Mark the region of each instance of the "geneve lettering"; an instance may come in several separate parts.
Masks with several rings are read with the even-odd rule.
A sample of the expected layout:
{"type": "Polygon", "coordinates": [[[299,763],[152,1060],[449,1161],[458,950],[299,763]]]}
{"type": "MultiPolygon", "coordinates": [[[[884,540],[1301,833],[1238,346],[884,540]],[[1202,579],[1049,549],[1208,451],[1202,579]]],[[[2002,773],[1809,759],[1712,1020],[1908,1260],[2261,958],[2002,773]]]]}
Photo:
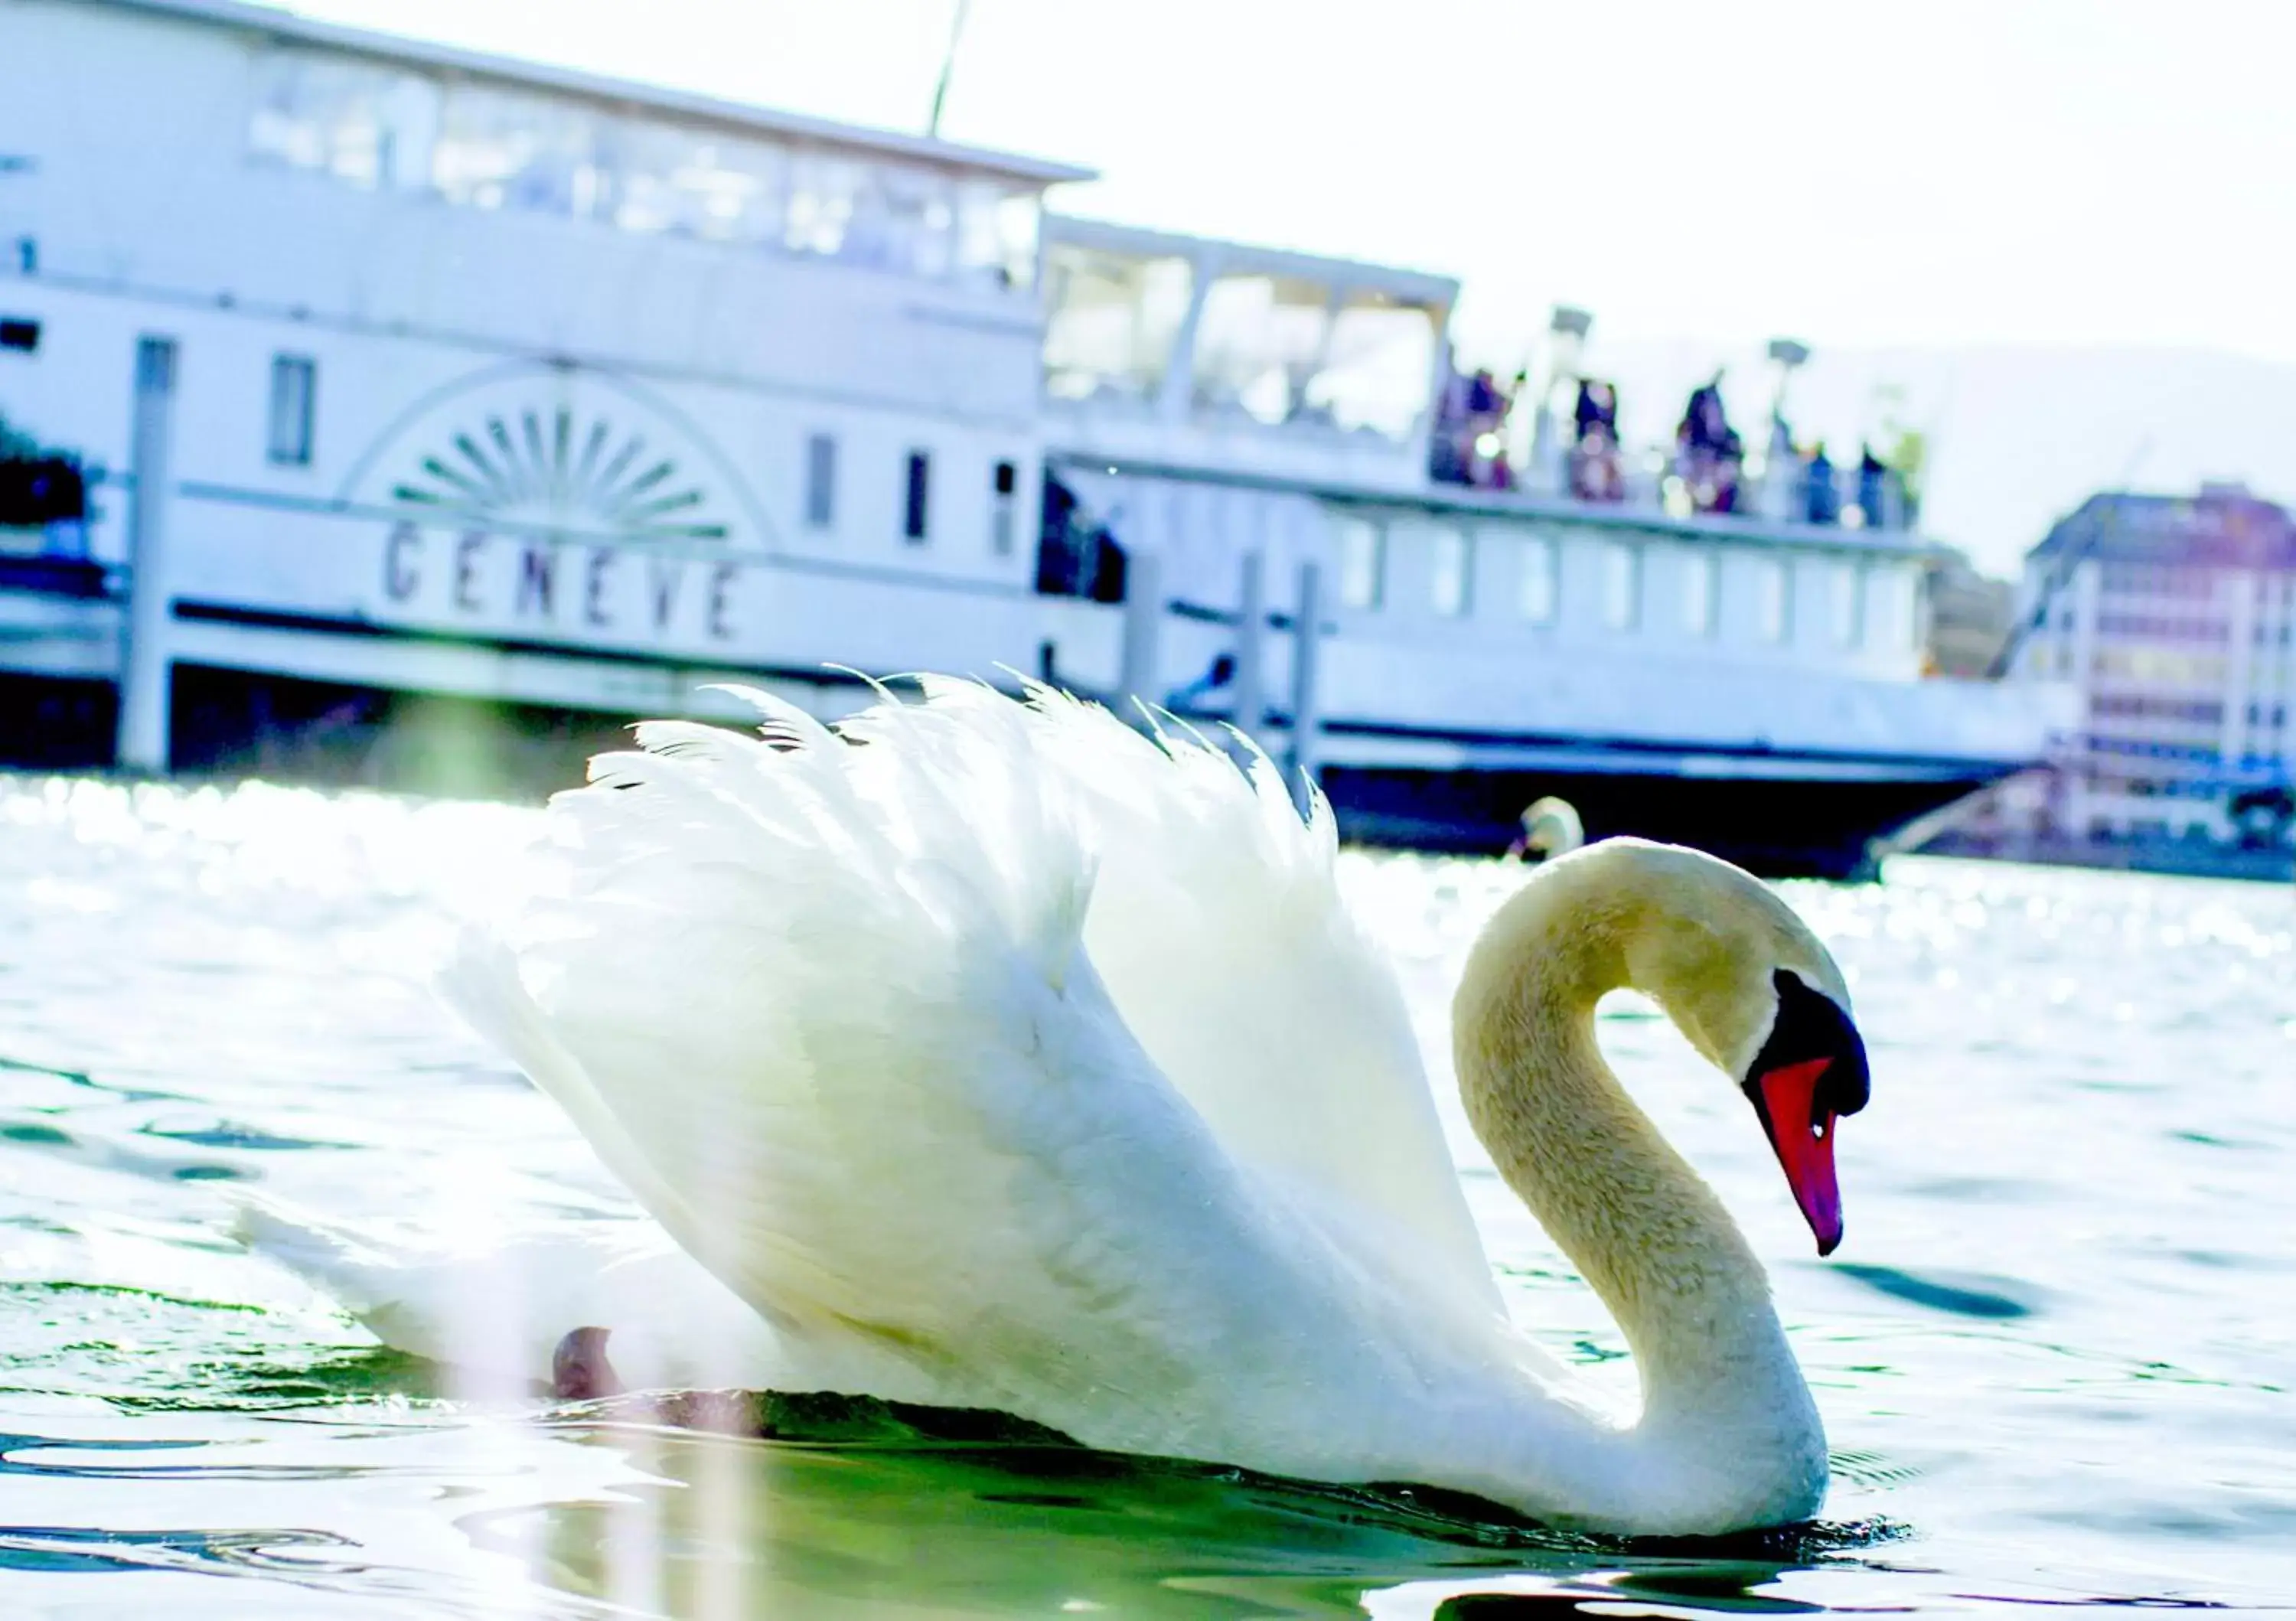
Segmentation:
{"type": "Polygon", "coordinates": [[[738,563],[665,555],[640,546],[622,547],[499,535],[479,528],[444,532],[404,520],[391,526],[382,546],[381,583],[386,602],[407,607],[442,605],[457,617],[552,626],[562,631],[642,634],[659,638],[701,634],[716,642],[731,642],[738,633],[732,615],[744,569],[738,563]]]}

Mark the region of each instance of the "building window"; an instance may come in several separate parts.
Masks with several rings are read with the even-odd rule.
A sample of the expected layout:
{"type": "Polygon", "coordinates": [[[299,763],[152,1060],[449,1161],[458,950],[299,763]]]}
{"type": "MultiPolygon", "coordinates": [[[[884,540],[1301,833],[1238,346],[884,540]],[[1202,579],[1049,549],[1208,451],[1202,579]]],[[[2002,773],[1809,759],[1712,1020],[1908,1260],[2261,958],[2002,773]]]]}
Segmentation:
{"type": "Polygon", "coordinates": [[[1789,577],[1784,562],[1776,559],[1760,559],[1756,561],[1756,614],[1758,631],[1761,640],[1774,643],[1786,642],[1790,629],[1789,577]]]}
{"type": "Polygon", "coordinates": [[[1861,634],[1864,571],[1857,564],[1843,561],[1831,565],[1828,583],[1830,598],[1830,628],[1836,645],[1847,648],[1857,645],[1861,634]]]}
{"type": "Polygon", "coordinates": [[[1558,610],[1558,563],[1556,544],[1550,536],[1534,536],[1522,538],[1518,555],[1517,609],[1521,618],[1530,624],[1544,625],[1554,622],[1558,610]]]}
{"type": "Polygon", "coordinates": [[[1351,517],[1340,520],[1340,594],[1343,607],[1365,611],[1379,610],[1384,598],[1385,534],[1381,526],[1369,520],[1351,517]]]}
{"type": "Polygon", "coordinates": [[[271,369],[266,456],[272,463],[285,466],[308,466],[313,455],[316,384],[316,363],[308,357],[279,354],[274,357],[271,369]]]}
{"type": "Polygon", "coordinates": [[[1603,548],[1603,622],[1606,628],[1615,631],[1631,630],[1637,625],[1641,584],[1641,552],[1637,546],[1619,543],[1606,543],[1603,548]]]}
{"type": "Polygon", "coordinates": [[[998,556],[1011,555],[1014,545],[1016,494],[1018,487],[1018,470],[1014,462],[1000,461],[995,463],[992,475],[991,549],[998,556]]]}
{"type": "Polygon", "coordinates": [[[1715,629],[1718,596],[1718,558],[1710,552],[1686,553],[1682,556],[1682,622],[1684,630],[1693,637],[1710,637],[1715,629]]]}
{"type": "Polygon", "coordinates": [[[805,481],[805,517],[808,527],[816,530],[829,530],[834,526],[837,440],[828,433],[815,433],[808,438],[805,481]]]}
{"type": "Polygon", "coordinates": [[[906,541],[914,544],[922,544],[928,538],[930,467],[930,454],[922,450],[912,450],[906,459],[906,480],[903,533],[906,541]]]}
{"type": "Polygon", "coordinates": [[[1471,538],[1462,528],[1447,528],[1436,530],[1431,536],[1431,604],[1437,614],[1447,618],[1464,618],[1472,607],[1472,547],[1471,538]]]}

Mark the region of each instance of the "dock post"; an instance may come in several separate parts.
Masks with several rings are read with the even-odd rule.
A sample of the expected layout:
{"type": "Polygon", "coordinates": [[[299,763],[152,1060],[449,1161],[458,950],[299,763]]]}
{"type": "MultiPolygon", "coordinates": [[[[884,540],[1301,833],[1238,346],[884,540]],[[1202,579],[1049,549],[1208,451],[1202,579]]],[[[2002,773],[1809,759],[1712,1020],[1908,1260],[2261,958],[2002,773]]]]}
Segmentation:
{"type": "Polygon", "coordinates": [[[1235,627],[1234,692],[1230,724],[1255,743],[1266,720],[1264,646],[1266,612],[1263,558],[1254,550],[1243,555],[1235,627]]]}
{"type": "Polygon", "coordinates": [[[169,590],[165,556],[170,502],[172,415],[176,377],[177,347],[173,339],[146,336],[138,340],[130,454],[134,486],[128,511],[129,588],[119,687],[115,758],[120,769],[160,774],[168,769],[171,697],[170,660],[167,640],[169,615],[169,590]]]}
{"type": "Polygon", "coordinates": [[[1294,627],[1291,747],[1286,766],[1295,800],[1304,813],[1312,797],[1317,766],[1316,744],[1320,725],[1316,682],[1321,630],[1321,571],[1317,562],[1311,561],[1301,563],[1294,627]]]}
{"type": "Polygon", "coordinates": [[[1162,696],[1158,685],[1159,644],[1164,608],[1160,556],[1142,549],[1128,555],[1119,671],[1114,707],[1121,718],[1136,727],[1146,727],[1150,720],[1138,705],[1159,706],[1162,696]]]}

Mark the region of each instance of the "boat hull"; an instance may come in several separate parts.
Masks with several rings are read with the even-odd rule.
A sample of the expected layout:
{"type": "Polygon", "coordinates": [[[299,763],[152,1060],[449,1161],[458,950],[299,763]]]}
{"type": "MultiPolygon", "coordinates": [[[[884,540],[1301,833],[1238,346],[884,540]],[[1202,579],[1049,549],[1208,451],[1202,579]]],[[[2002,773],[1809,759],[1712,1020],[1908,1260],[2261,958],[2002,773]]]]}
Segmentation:
{"type": "Polygon", "coordinates": [[[1839,774],[1684,775],[1656,770],[1643,772],[1483,771],[1443,772],[1332,766],[1319,774],[1345,839],[1358,843],[1472,855],[1496,855],[1521,835],[1520,812],[1538,798],[1559,795],[1578,810],[1588,839],[1628,835],[1699,847],[1765,877],[1848,880],[1871,876],[1877,841],[2005,775],[2009,766],[1969,765],[1947,772],[1842,779],[1839,774]]]}
{"type": "MultiPolygon", "coordinates": [[[[1697,775],[1654,757],[1644,770],[1413,768],[1328,763],[1318,774],[1348,841],[1468,855],[1498,855],[1518,835],[1520,811],[1540,796],[1561,795],[1578,807],[1589,839],[1628,834],[1700,847],[1766,877],[1857,878],[1870,872],[1874,841],[2002,776],[2011,766],[1875,762],[1846,777],[1844,762],[1811,762],[1807,771],[1773,757],[1737,777],[1706,762],[1697,775]]],[[[201,776],[251,776],[373,789],[533,800],[579,782],[591,754],[627,745],[629,715],[426,694],[184,664],[175,668],[169,743],[176,771],[201,776]]],[[[38,680],[0,676],[0,765],[37,769],[101,769],[110,765],[116,707],[108,684],[38,680]]],[[[857,703],[868,695],[858,683],[824,671],[817,685],[851,686],[840,698],[857,703]]],[[[820,692],[791,695],[822,708],[820,692]]]]}

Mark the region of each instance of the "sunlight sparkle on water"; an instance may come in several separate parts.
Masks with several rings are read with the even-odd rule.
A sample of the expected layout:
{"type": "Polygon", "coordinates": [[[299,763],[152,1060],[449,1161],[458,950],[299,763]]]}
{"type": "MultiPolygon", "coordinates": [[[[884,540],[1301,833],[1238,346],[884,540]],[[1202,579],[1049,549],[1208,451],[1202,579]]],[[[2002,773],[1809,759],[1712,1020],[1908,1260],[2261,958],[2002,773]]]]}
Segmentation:
{"type": "MultiPolygon", "coordinates": [[[[234,1190],[254,1187],[354,1223],[397,1223],[444,1242],[511,1224],[628,1222],[630,1206],[553,1107],[442,1013],[426,983],[461,928],[547,869],[535,812],[369,795],[0,779],[0,1384],[11,1471],[0,1471],[0,1593],[12,1611],[74,1605],[181,1616],[447,1613],[882,1616],[929,1613],[1468,1617],[1468,1592],[1601,1614],[1700,1614],[1796,1605],[1945,1609],[2001,1604],[2278,1603],[2296,1584],[2296,1400],[2289,1394],[2288,1298],[2296,1282],[2296,1140],[2285,1082],[2296,1024],[2296,910],[2284,890],[2138,877],[1905,860],[1878,887],[1784,887],[1842,962],[1874,1057],[1874,1100],[1840,1138],[1849,1238],[1833,1263],[1818,1263],[1745,1107],[1641,998],[1605,1003],[1601,1040],[1653,1118],[1720,1191],[1771,1266],[1783,1313],[1828,1420],[1836,1470],[1827,1523],[1816,1536],[1723,1550],[1622,1550],[1458,1522],[1433,1506],[1094,1455],[794,1445],[602,1426],[498,1388],[455,1402],[455,1379],[384,1352],[328,1302],[229,1240],[234,1190]]],[[[1348,854],[1342,882],[1396,956],[1472,1204],[1514,1308],[1549,1347],[1632,1393],[1616,1330],[1495,1175],[1449,1097],[1447,999],[1468,942],[1521,875],[1496,864],[1348,854]]],[[[474,1336],[506,1334],[517,1300],[474,1302],[474,1336]]]]}

